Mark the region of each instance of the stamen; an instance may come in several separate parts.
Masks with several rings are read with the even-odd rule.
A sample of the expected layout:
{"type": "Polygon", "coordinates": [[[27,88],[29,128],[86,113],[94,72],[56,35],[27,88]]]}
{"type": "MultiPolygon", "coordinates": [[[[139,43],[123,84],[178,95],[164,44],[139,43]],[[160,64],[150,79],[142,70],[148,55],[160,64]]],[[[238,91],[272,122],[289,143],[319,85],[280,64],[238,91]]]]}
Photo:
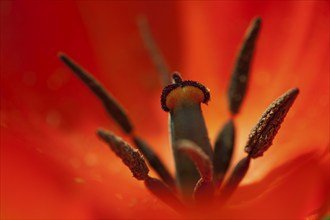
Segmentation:
{"type": "Polygon", "coordinates": [[[295,88],[288,91],[274,101],[262,115],[259,121],[250,133],[248,141],[245,147],[245,151],[248,153],[251,158],[256,158],[263,155],[263,154],[272,144],[272,142],[278,131],[286,115],[296,98],[299,92],[299,89],[295,88]]]}
{"type": "Polygon", "coordinates": [[[220,194],[218,198],[219,198],[222,204],[226,202],[234,192],[237,188],[239,184],[246,174],[248,170],[250,162],[250,157],[246,157],[239,161],[238,163],[235,167],[230,177],[223,188],[221,189],[220,194]]]}
{"type": "Polygon", "coordinates": [[[228,90],[228,94],[229,107],[232,114],[236,114],[238,113],[243,100],[246,93],[247,86],[249,79],[249,72],[254,50],[257,37],[260,29],[261,19],[257,16],[252,22],[248,30],[246,35],[242,46],[236,59],[236,63],[232,74],[228,90]]]}
{"type": "Polygon", "coordinates": [[[143,158],[137,150],[133,148],[127,143],[125,142],[120,138],[112,133],[99,129],[97,132],[98,136],[109,145],[112,150],[117,156],[121,158],[124,164],[130,169],[133,174],[134,177],[139,180],[146,180],[148,176],[149,170],[143,158]]]}
{"type": "Polygon", "coordinates": [[[212,163],[208,155],[204,153],[204,152],[201,148],[191,141],[187,140],[178,140],[175,147],[179,153],[182,153],[188,156],[194,163],[199,173],[201,178],[199,180],[196,184],[194,190],[194,197],[196,201],[206,201],[210,202],[212,198],[214,192],[213,177],[213,170],[212,163]]]}
{"type": "MultiPolygon", "coordinates": [[[[161,105],[163,110],[169,112],[170,119],[169,124],[176,171],[176,179],[174,179],[155,152],[140,138],[134,135],[133,127],[124,110],[120,105],[103,87],[97,80],[70,58],[60,52],[59,57],[94,93],[101,101],[110,115],[128,135],[152,167],[163,181],[149,176],[149,169],[142,155],[119,137],[110,132],[101,129],[97,131],[98,136],[109,145],[110,149],[117,155],[130,170],[136,179],[143,180],[147,188],[157,197],[175,210],[181,212],[187,212],[187,207],[193,196],[197,203],[196,207],[206,204],[213,208],[212,204],[215,192],[215,185],[221,186],[230,164],[235,142],[235,127],[233,119],[229,120],[218,135],[215,144],[215,148],[213,153],[201,108],[201,103],[207,104],[210,99],[210,92],[206,87],[195,81],[183,80],[178,72],[172,74],[172,85],[170,81],[169,72],[164,60],[154,41],[145,18],[143,16],[138,22],[141,35],[152,58],[161,75],[162,81],[165,86],[161,96],[161,105]],[[188,202],[185,206],[175,194],[177,189],[175,184],[177,184],[178,190],[181,194],[181,198],[188,202]]],[[[259,157],[270,147],[287,113],[300,91],[296,88],[288,91],[273,102],[263,114],[261,118],[250,134],[244,150],[249,154],[237,163],[228,180],[220,190],[219,194],[215,198],[223,205],[233,194],[248,171],[251,159],[259,157]]],[[[235,116],[239,111],[247,89],[250,67],[257,37],[260,29],[261,19],[255,17],[247,32],[243,44],[239,52],[228,90],[228,100],[231,113],[235,116]]]]}
{"type": "Polygon", "coordinates": [[[220,186],[229,167],[232,156],[233,151],[235,142],[235,127],[233,121],[234,120],[229,120],[225,125],[217,137],[215,144],[214,153],[213,165],[214,173],[214,180],[215,184],[219,187],[220,186]]]}
{"type": "Polygon", "coordinates": [[[149,27],[146,17],[142,16],[140,16],[137,21],[138,21],[138,25],[140,33],[140,34],[149,53],[152,59],[154,64],[158,70],[159,73],[161,77],[161,79],[163,86],[169,85],[171,80],[170,79],[169,73],[170,73],[168,66],[165,61],[159,49],[156,44],[149,27]]]}
{"type": "Polygon", "coordinates": [[[157,197],[165,203],[174,209],[174,210],[182,213],[187,211],[187,209],[182,203],[175,195],[171,189],[166,186],[163,182],[155,178],[149,177],[144,181],[146,187],[157,197]]]}
{"type": "MultiPolygon", "coordinates": [[[[107,91],[103,87],[100,83],[96,80],[86,71],[77,64],[70,58],[64,54],[60,52],[59,57],[67,66],[71,68],[76,75],[100,98],[104,105],[106,109],[111,116],[120,126],[127,133],[132,133],[133,127],[131,123],[125,113],[123,109],[107,91]]],[[[152,151],[150,147],[143,143],[141,139],[133,137],[135,143],[147,160],[160,176],[170,187],[175,188],[174,180],[156,154],[152,151]]]]}
{"type": "Polygon", "coordinates": [[[117,101],[113,98],[109,92],[104,89],[102,85],[95,79],[86,71],[70,58],[66,55],[62,53],[59,53],[59,58],[78,76],[92,91],[102,102],[105,108],[110,115],[112,119],[116,121],[120,127],[124,130],[125,133],[132,133],[133,127],[124,110],[117,101]]]}
{"type": "Polygon", "coordinates": [[[156,172],[159,176],[171,189],[175,189],[175,182],[172,176],[164,165],[162,161],[160,159],[156,154],[141,138],[134,136],[133,139],[134,142],[137,147],[144,156],[150,165],[156,172]]]}
{"type": "Polygon", "coordinates": [[[201,148],[191,141],[187,140],[180,140],[176,142],[176,146],[175,148],[180,152],[188,156],[195,164],[200,174],[201,178],[202,178],[206,181],[212,181],[213,177],[213,170],[212,163],[209,157],[201,148]]]}
{"type": "Polygon", "coordinates": [[[156,196],[165,203],[173,208],[177,211],[182,212],[186,209],[181,202],[175,195],[173,191],[169,188],[161,181],[157,179],[153,178],[148,175],[149,170],[143,158],[138,151],[125,142],[117,136],[109,132],[99,129],[97,133],[100,138],[107,143],[115,154],[122,159],[123,163],[130,169],[134,177],[139,180],[143,180],[147,188],[156,196]]]}

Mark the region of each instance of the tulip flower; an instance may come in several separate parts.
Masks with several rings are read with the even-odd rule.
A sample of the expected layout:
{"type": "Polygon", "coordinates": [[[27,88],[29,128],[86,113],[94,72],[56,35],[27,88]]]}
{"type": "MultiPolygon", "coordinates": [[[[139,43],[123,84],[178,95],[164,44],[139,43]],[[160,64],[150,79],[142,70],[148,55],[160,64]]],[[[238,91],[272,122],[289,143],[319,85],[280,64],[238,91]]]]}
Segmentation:
{"type": "MultiPolygon", "coordinates": [[[[251,68],[251,73],[247,92],[239,113],[234,119],[237,130],[235,147],[228,174],[245,155],[244,148],[251,130],[269,104],[290,88],[299,87],[300,94],[287,116],[271,146],[263,156],[251,161],[249,169],[230,199],[222,206],[213,205],[207,216],[222,219],[289,219],[316,218],[326,215],[329,209],[329,73],[329,3],[325,1],[255,2],[238,1],[232,2],[167,2],[57,1],[0,1],[0,36],[1,158],[0,219],[77,219],[192,218],[190,214],[177,212],[151,193],[142,182],[136,180],[122,162],[96,135],[96,129],[101,127],[111,131],[131,143],[128,137],[107,114],[99,100],[71,72],[57,57],[58,51],[65,51],[94,75],[125,108],[135,127],[136,133],[147,141],[174,176],[175,165],[168,137],[167,113],[161,110],[159,98],[163,88],[156,69],[141,37],[136,22],[138,17],[142,15],[148,19],[152,33],[170,69],[179,71],[184,79],[197,81],[210,88],[211,100],[202,108],[211,141],[213,144],[219,131],[230,117],[227,105],[226,94],[235,56],[250,20],[259,15],[263,22],[251,68]]],[[[148,175],[157,178],[157,173],[151,170],[148,175]]]]}

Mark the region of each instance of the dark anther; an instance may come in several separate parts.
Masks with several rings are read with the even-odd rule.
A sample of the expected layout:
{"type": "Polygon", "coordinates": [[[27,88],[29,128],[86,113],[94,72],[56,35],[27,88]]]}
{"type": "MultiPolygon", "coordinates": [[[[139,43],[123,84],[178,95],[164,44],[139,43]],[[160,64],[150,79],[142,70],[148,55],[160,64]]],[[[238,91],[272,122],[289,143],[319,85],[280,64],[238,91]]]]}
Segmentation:
{"type": "Polygon", "coordinates": [[[149,170],[143,158],[137,150],[133,148],[127,143],[117,136],[112,133],[99,129],[97,132],[98,136],[104,141],[108,144],[111,149],[117,156],[121,158],[124,164],[130,169],[133,174],[134,177],[139,180],[143,180],[147,179],[149,171],[149,170]]]}
{"type": "Polygon", "coordinates": [[[148,162],[150,166],[154,169],[159,176],[171,189],[175,189],[175,183],[174,179],[158,156],[152,149],[152,148],[147,145],[141,138],[134,136],[133,139],[134,144],[136,145],[139,150],[143,155],[148,162]]]}
{"type": "Polygon", "coordinates": [[[258,17],[252,21],[250,26],[245,37],[243,44],[240,49],[239,53],[236,59],[236,63],[232,74],[228,90],[228,94],[229,108],[232,114],[237,114],[243,101],[246,92],[249,79],[249,75],[251,62],[253,57],[253,53],[255,48],[256,39],[257,39],[261,24],[261,19],[258,17]]]}
{"type": "Polygon", "coordinates": [[[122,129],[127,133],[132,133],[133,127],[129,119],[124,110],[120,105],[103,86],[86,71],[70,58],[66,55],[60,52],[59,58],[80,78],[90,89],[102,102],[106,110],[109,114],[113,120],[115,120],[122,129]]]}
{"type": "Polygon", "coordinates": [[[287,113],[291,107],[296,98],[299,93],[299,89],[295,88],[288,91],[281,96],[273,102],[263,114],[257,124],[250,133],[248,141],[245,147],[245,151],[249,154],[250,157],[255,158],[263,155],[263,154],[272,144],[272,142],[276,135],[287,113]]]}

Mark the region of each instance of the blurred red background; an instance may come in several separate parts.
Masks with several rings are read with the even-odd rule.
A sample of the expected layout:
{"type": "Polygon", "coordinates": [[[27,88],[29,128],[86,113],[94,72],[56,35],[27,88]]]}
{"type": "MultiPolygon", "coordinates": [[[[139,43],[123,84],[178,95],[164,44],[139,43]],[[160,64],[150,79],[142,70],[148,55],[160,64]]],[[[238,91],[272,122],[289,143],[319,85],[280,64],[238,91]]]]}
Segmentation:
{"type": "Polygon", "coordinates": [[[107,1],[1,1],[0,58],[1,81],[0,86],[1,110],[1,219],[82,219],[105,218],[153,218],[178,217],[175,213],[151,195],[141,183],[132,178],[130,172],[96,136],[94,131],[99,127],[104,127],[125,138],[123,134],[108,117],[97,99],[57,58],[57,52],[63,51],[76,60],[104,84],[127,110],[139,134],[147,139],[174,174],[173,162],[169,145],[167,126],[167,114],[160,109],[159,98],[162,88],[155,69],[139,35],[136,20],[139,15],[144,15],[148,18],[153,34],[171,69],[180,71],[184,78],[199,81],[211,89],[211,103],[203,109],[212,141],[220,127],[229,118],[225,94],[235,55],[250,20],[257,15],[263,20],[248,93],[241,113],[237,118],[238,138],[233,165],[244,155],[243,147],[249,132],[267,106],[277,97],[290,88],[299,86],[301,93],[290,111],[271,149],[265,153],[264,157],[252,162],[250,170],[232,201],[254,200],[236,207],[228,205],[219,215],[239,218],[246,217],[301,218],[322,205],[329,192],[329,1],[323,1],[252,1],[191,2],[107,1]]]}

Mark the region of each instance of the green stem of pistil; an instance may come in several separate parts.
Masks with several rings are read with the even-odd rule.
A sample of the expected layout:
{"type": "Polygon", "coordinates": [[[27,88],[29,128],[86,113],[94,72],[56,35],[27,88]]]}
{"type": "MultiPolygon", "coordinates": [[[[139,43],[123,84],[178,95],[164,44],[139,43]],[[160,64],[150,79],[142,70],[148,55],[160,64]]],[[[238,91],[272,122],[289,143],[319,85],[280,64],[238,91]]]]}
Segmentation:
{"type": "Polygon", "coordinates": [[[176,149],[176,142],[183,139],[189,140],[193,142],[197,145],[201,147],[205,154],[209,156],[212,161],[213,157],[213,154],[208,136],[207,128],[206,128],[203,116],[201,111],[201,107],[199,103],[182,103],[170,112],[170,125],[171,139],[173,150],[174,157],[175,161],[177,184],[182,194],[184,199],[188,200],[192,198],[195,186],[200,177],[195,165],[189,157],[183,154],[176,149]]]}

